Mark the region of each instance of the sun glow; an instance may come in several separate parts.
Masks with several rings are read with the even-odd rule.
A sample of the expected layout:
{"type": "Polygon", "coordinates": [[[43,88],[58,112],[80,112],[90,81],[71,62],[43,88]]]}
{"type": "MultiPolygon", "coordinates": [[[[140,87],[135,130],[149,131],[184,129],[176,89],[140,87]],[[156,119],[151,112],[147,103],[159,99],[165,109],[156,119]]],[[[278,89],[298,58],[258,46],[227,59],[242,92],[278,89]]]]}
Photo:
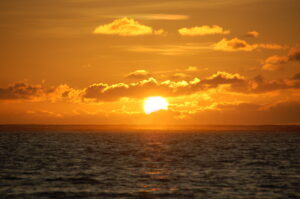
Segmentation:
{"type": "Polygon", "coordinates": [[[168,110],[168,104],[167,100],[162,97],[158,96],[154,96],[156,97],[150,97],[145,100],[144,105],[144,110],[146,114],[152,114],[150,113],[155,112],[161,110],[168,110]]]}

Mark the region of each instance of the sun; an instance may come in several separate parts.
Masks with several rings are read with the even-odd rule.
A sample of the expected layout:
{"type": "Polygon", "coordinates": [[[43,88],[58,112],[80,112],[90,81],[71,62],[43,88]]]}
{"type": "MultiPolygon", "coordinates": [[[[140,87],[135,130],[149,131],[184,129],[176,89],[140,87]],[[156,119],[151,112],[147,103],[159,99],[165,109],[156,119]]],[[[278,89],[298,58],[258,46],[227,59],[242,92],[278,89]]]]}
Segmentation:
{"type": "Polygon", "coordinates": [[[152,114],[150,113],[155,112],[161,110],[168,110],[168,104],[167,100],[160,96],[156,96],[152,97],[149,97],[145,100],[144,105],[144,110],[146,114],[152,114]]]}

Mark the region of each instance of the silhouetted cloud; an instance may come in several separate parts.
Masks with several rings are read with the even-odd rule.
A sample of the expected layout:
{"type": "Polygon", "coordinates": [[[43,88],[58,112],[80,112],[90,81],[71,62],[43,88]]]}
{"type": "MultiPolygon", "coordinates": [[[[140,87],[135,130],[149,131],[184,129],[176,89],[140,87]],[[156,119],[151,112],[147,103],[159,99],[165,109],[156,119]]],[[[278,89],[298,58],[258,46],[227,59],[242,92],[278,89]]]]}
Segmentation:
{"type": "Polygon", "coordinates": [[[17,82],[10,85],[6,88],[0,88],[0,99],[5,100],[25,99],[30,99],[36,97],[36,96],[40,96],[44,94],[44,90],[42,86],[40,85],[29,85],[28,83],[24,82],[17,82]]]}
{"type": "Polygon", "coordinates": [[[197,26],[189,28],[182,28],[178,29],[179,34],[180,34],[184,36],[200,36],[209,35],[220,34],[224,35],[225,34],[229,34],[230,32],[229,30],[225,30],[221,27],[217,25],[210,26],[206,25],[202,25],[204,26],[197,26]]]}
{"type": "Polygon", "coordinates": [[[130,36],[149,35],[161,35],[165,33],[165,31],[161,29],[155,31],[152,27],[140,24],[138,21],[125,17],[123,18],[117,19],[112,22],[108,24],[101,25],[96,28],[93,33],[96,34],[118,35],[123,36],[130,36]]]}
{"type": "Polygon", "coordinates": [[[282,69],[283,67],[282,65],[288,62],[293,61],[300,61],[300,49],[295,48],[291,48],[293,49],[290,49],[287,55],[283,56],[279,56],[277,55],[271,56],[265,59],[262,68],[263,70],[274,71],[276,71],[282,69]]]}
{"type": "Polygon", "coordinates": [[[72,88],[65,84],[58,85],[57,87],[47,88],[40,84],[35,85],[31,85],[26,82],[17,82],[11,84],[6,87],[2,88],[0,88],[0,100],[19,100],[42,101],[57,101],[61,100],[66,101],[72,101],[74,102],[80,100],[79,96],[81,91],[76,89],[72,88]]]}
{"type": "Polygon", "coordinates": [[[296,74],[292,77],[292,80],[300,80],[300,73],[298,73],[296,74]]]}
{"type": "Polygon", "coordinates": [[[296,48],[292,48],[292,50],[291,48],[288,54],[288,56],[289,60],[294,61],[300,61],[300,49],[296,48]]]}

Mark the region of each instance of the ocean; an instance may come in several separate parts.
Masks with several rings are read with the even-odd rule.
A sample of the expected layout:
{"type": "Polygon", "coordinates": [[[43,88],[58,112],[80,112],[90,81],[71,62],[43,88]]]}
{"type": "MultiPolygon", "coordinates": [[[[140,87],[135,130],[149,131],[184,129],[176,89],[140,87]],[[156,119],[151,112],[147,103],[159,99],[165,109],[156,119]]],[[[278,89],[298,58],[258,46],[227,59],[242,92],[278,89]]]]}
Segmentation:
{"type": "Polygon", "coordinates": [[[55,198],[62,199],[73,198],[138,199],[165,199],[204,198],[249,199],[300,198],[300,126],[184,126],[176,127],[166,126],[162,127],[104,126],[76,126],[68,125],[64,126],[46,125],[1,125],[0,130],[0,199],[14,199],[55,198]]]}

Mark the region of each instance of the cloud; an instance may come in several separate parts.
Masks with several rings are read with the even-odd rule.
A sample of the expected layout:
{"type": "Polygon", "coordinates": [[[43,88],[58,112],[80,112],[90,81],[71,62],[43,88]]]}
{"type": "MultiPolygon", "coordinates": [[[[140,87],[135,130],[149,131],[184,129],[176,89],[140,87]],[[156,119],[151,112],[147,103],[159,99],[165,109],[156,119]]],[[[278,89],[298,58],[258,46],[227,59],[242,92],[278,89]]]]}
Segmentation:
{"type": "Polygon", "coordinates": [[[237,51],[252,51],[259,48],[270,49],[276,50],[277,49],[281,49],[286,48],[282,46],[277,44],[250,44],[243,40],[236,38],[231,39],[229,40],[225,38],[224,38],[213,46],[215,50],[232,52],[237,51]]]}
{"type": "Polygon", "coordinates": [[[292,80],[300,80],[300,73],[298,73],[296,74],[292,77],[292,80]]]}
{"type": "Polygon", "coordinates": [[[234,38],[230,40],[224,39],[215,44],[214,48],[215,50],[226,51],[251,51],[255,49],[255,47],[254,47],[246,42],[246,41],[238,39],[239,38],[234,38]]]}
{"type": "Polygon", "coordinates": [[[40,85],[29,85],[28,83],[24,82],[17,82],[12,84],[11,84],[6,88],[0,88],[0,99],[4,100],[8,100],[27,99],[31,99],[35,97],[44,95],[44,90],[42,86],[40,85]]]}
{"type": "Polygon", "coordinates": [[[221,27],[217,25],[210,26],[206,25],[202,25],[204,26],[197,26],[190,28],[182,28],[178,30],[179,34],[183,35],[184,36],[198,36],[211,35],[220,34],[224,35],[225,34],[229,34],[230,32],[229,30],[225,30],[221,27]]]}
{"type": "Polygon", "coordinates": [[[286,63],[290,60],[289,59],[288,56],[283,56],[273,55],[275,56],[271,56],[267,58],[264,62],[264,64],[262,68],[264,70],[272,71],[276,71],[282,69],[281,64],[286,63]]]}
{"type": "Polygon", "coordinates": [[[211,43],[205,43],[201,44],[197,43],[187,43],[189,44],[175,45],[151,45],[141,46],[139,45],[135,46],[131,46],[121,47],[128,51],[135,52],[154,53],[156,53],[162,55],[166,55],[170,56],[174,55],[178,55],[193,54],[199,51],[200,50],[204,50],[211,49],[211,43]]]}
{"type": "MultiPolygon", "coordinates": [[[[152,77],[147,78],[142,80],[130,83],[118,83],[112,84],[100,83],[96,83],[81,89],[74,89],[67,85],[61,85],[48,89],[40,85],[30,85],[26,83],[19,82],[0,89],[0,100],[16,100],[39,101],[64,102],[81,103],[115,101],[125,98],[139,99],[154,95],[160,95],[168,97],[174,97],[185,96],[218,89],[220,93],[228,93],[253,94],[266,93],[283,90],[296,89],[300,89],[300,82],[299,73],[288,79],[266,80],[261,75],[251,79],[236,73],[234,74],[226,72],[220,71],[201,80],[195,76],[193,79],[191,74],[182,72],[176,72],[166,80],[158,80],[152,77]],[[191,80],[183,80],[186,78],[191,80]]],[[[130,74],[131,78],[147,76],[148,72],[144,70],[137,70],[130,74]]]]}
{"type": "Polygon", "coordinates": [[[203,84],[211,88],[214,88],[220,86],[218,85],[227,84],[233,85],[242,84],[242,86],[245,82],[245,77],[244,77],[237,73],[235,74],[233,74],[225,72],[220,71],[208,77],[202,81],[202,85],[203,84]]]}
{"type": "Polygon", "coordinates": [[[288,79],[268,80],[260,76],[253,78],[249,78],[237,73],[231,73],[220,71],[207,77],[199,78],[194,78],[189,81],[183,80],[180,73],[186,73],[190,75],[184,68],[182,71],[173,73],[175,75],[180,76],[179,80],[158,80],[152,77],[130,83],[115,83],[111,84],[101,83],[96,83],[81,89],[74,89],[67,85],[61,85],[48,89],[41,85],[31,85],[27,83],[15,83],[0,89],[0,107],[2,114],[0,117],[1,121],[13,121],[17,118],[24,123],[36,121],[39,122],[80,123],[97,123],[101,122],[108,123],[131,123],[136,124],[143,121],[147,122],[150,119],[144,118],[144,114],[141,108],[143,99],[147,97],[160,95],[166,97],[170,104],[170,111],[164,112],[162,117],[154,116],[153,121],[161,122],[160,120],[166,121],[166,117],[177,124],[180,122],[195,123],[200,121],[204,123],[240,123],[263,122],[259,117],[263,117],[265,122],[272,121],[267,119],[275,117],[275,112],[277,118],[282,117],[281,113],[292,114],[283,118],[289,117],[291,121],[295,121],[296,116],[299,111],[299,103],[292,103],[280,104],[282,100],[300,100],[299,92],[300,88],[300,78],[298,73],[288,79]],[[14,110],[25,111],[26,114],[20,112],[13,114],[14,110]],[[23,108],[18,110],[18,106],[23,108]],[[24,119],[19,118],[23,115],[24,119]],[[9,119],[7,116],[14,119],[9,119]],[[16,101],[19,103],[12,103],[16,101]]]}
{"type": "Polygon", "coordinates": [[[259,32],[255,31],[250,31],[246,33],[246,36],[249,37],[254,37],[255,38],[259,36],[259,32]]]}
{"type": "Polygon", "coordinates": [[[199,70],[198,67],[194,66],[189,66],[186,70],[186,71],[191,72],[195,72],[199,70]]]}
{"type": "MultiPolygon", "coordinates": [[[[223,89],[224,91],[248,94],[255,93],[261,93],[270,92],[282,89],[287,89],[300,88],[296,81],[286,80],[275,80],[269,81],[260,76],[253,79],[249,79],[237,73],[233,74],[225,72],[218,72],[202,80],[195,78],[189,81],[184,80],[176,81],[167,80],[159,82],[155,78],[151,77],[147,79],[128,84],[120,83],[110,85],[101,83],[92,85],[85,89],[84,89],[82,97],[87,100],[98,101],[114,101],[124,97],[133,98],[142,98],[153,95],[160,95],[168,97],[173,97],[185,95],[190,95],[199,92],[217,88],[226,85],[223,89]]],[[[186,74],[173,74],[181,77],[180,78],[186,74]]]]}
{"type": "Polygon", "coordinates": [[[289,82],[286,80],[267,80],[263,77],[260,75],[259,75],[254,78],[250,80],[249,79],[249,83],[248,92],[255,93],[262,93],[271,92],[283,89],[286,89],[297,88],[296,84],[293,83],[295,82],[289,82]]]}
{"type": "Polygon", "coordinates": [[[168,56],[175,55],[195,54],[202,50],[214,50],[231,52],[240,51],[252,51],[258,49],[269,49],[274,50],[283,49],[287,47],[276,44],[250,44],[243,40],[235,38],[229,40],[225,38],[214,44],[210,42],[196,43],[188,43],[176,45],[170,45],[166,44],[162,45],[144,45],[122,46],[118,46],[127,51],[137,52],[150,53],[155,53],[163,55],[170,55],[168,56]]]}
{"type": "Polygon", "coordinates": [[[165,34],[165,31],[161,29],[155,31],[152,27],[140,24],[138,21],[125,17],[123,18],[117,19],[112,22],[108,24],[101,25],[96,28],[93,33],[96,34],[118,35],[121,36],[131,36],[150,35],[160,35],[165,34]]]}
{"type": "Polygon", "coordinates": [[[263,63],[262,69],[264,70],[273,71],[277,71],[283,68],[283,64],[287,63],[291,61],[300,61],[300,49],[295,48],[291,48],[293,49],[290,49],[287,55],[283,56],[279,56],[277,55],[271,56],[265,59],[263,63]]]}
{"type": "Polygon", "coordinates": [[[145,70],[137,70],[135,71],[134,71],[126,75],[127,78],[138,79],[144,79],[149,77],[149,72],[145,70]]]}
{"type": "Polygon", "coordinates": [[[149,78],[144,80],[143,80],[133,83],[130,84],[120,83],[110,85],[99,83],[101,84],[94,84],[85,89],[83,96],[83,99],[90,99],[96,101],[112,101],[117,100],[124,97],[135,98],[140,98],[153,95],[156,93],[161,94],[164,92],[162,88],[155,78],[149,78]]]}
{"type": "Polygon", "coordinates": [[[292,50],[291,48],[288,54],[288,56],[289,60],[294,61],[300,61],[300,49],[296,48],[292,48],[292,50]]]}
{"type": "Polygon", "coordinates": [[[57,87],[47,88],[40,84],[34,85],[30,85],[29,83],[25,82],[15,82],[3,88],[0,88],[0,100],[17,100],[40,101],[70,101],[74,102],[76,101],[80,101],[80,95],[81,91],[76,89],[72,88],[65,84],[59,85],[57,87]]]}

